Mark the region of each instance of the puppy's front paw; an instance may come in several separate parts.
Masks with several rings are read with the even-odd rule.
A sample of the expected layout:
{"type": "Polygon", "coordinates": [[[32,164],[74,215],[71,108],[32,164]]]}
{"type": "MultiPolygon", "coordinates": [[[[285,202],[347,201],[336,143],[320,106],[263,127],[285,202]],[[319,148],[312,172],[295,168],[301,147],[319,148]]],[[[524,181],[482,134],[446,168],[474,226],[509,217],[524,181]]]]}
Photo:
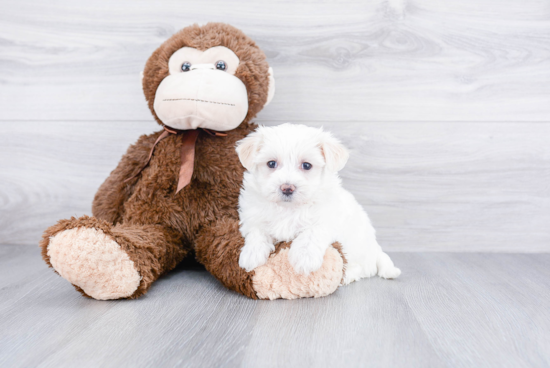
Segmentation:
{"type": "Polygon", "coordinates": [[[317,247],[295,246],[293,244],[288,254],[289,261],[292,266],[297,273],[306,275],[317,270],[322,266],[324,258],[324,251],[322,251],[317,247]]]}
{"type": "Polygon", "coordinates": [[[273,245],[269,244],[263,244],[259,243],[255,244],[250,244],[250,242],[246,240],[245,246],[241,249],[241,253],[239,259],[239,266],[249,272],[258,267],[266,263],[273,247],[273,245]]]}

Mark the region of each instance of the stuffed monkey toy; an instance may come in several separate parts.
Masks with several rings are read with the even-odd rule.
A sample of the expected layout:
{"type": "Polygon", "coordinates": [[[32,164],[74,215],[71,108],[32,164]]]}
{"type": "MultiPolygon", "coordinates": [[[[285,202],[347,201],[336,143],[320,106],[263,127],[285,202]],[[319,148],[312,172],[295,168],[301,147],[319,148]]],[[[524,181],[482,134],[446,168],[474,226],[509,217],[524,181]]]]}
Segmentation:
{"type": "Polygon", "coordinates": [[[295,273],[287,258],[289,243],[278,244],[266,264],[250,272],[240,268],[238,262],[244,240],[239,232],[238,199],[244,172],[235,151],[235,143],[256,128],[251,121],[273,96],[274,84],[273,74],[264,54],[250,38],[234,27],[219,23],[210,23],[203,26],[192,25],[176,33],[159,47],[146,62],[142,80],[145,97],[155,120],[163,127],[162,131],[140,137],[128,150],[95,195],[92,208],[93,217],[85,216],[63,220],[46,230],[40,244],[44,261],[84,295],[98,300],[136,298],[144,294],[160,276],[172,269],[186,257],[193,256],[226,287],[254,299],[317,297],[330,294],[341,284],[346,260],[337,243],[327,250],[322,268],[308,276],[295,273]]]}

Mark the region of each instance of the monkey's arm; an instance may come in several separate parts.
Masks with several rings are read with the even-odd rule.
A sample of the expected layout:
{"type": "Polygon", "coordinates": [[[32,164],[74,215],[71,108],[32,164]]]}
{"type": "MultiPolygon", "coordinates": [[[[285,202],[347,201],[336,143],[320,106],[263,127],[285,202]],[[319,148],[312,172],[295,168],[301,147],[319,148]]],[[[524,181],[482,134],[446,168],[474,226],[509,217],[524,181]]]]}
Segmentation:
{"type": "Polygon", "coordinates": [[[293,299],[305,297],[319,297],[328,295],[335,291],[341,283],[344,273],[345,258],[338,243],[333,244],[325,251],[322,267],[306,276],[296,273],[288,261],[288,253],[291,243],[279,243],[267,263],[248,273],[239,266],[239,257],[244,244],[244,240],[240,233],[238,220],[231,218],[222,218],[207,226],[203,227],[196,240],[195,248],[197,260],[203,264],[209,272],[228,288],[254,299],[293,299]]]}
{"type": "Polygon", "coordinates": [[[126,183],[125,180],[135,175],[145,163],[149,155],[151,149],[160,132],[154,134],[141,136],[136,143],[130,146],[118,165],[110,174],[98,190],[94,198],[92,206],[92,212],[94,216],[113,224],[121,222],[123,214],[123,205],[132,194],[136,183],[139,179],[139,175],[126,183]]]}

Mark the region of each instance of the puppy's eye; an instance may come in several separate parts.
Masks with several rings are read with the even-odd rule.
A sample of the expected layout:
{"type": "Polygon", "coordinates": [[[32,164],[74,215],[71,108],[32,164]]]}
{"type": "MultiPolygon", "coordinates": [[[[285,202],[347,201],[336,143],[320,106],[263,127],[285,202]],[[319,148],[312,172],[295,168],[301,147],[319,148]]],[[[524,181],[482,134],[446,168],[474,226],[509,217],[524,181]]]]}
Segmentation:
{"type": "Polygon", "coordinates": [[[302,169],[306,170],[310,170],[312,168],[312,164],[308,163],[309,162],[305,162],[303,163],[302,164],[302,169]]]}
{"type": "Polygon", "coordinates": [[[277,166],[277,162],[275,161],[268,161],[267,164],[268,167],[272,169],[276,168],[277,166]]]}
{"type": "Polygon", "coordinates": [[[186,61],[186,62],[183,63],[181,67],[182,71],[185,72],[189,71],[191,67],[191,63],[186,61]]]}

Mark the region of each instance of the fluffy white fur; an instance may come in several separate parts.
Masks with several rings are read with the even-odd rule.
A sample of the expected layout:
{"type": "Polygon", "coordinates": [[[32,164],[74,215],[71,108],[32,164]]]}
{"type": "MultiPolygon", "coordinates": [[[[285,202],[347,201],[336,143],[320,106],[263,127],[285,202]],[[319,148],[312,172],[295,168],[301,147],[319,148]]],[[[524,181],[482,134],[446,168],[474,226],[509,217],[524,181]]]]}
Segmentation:
{"type": "Polygon", "coordinates": [[[291,264],[298,273],[307,274],[320,268],[327,248],[336,240],[341,243],[348,263],[343,283],[348,284],[361,278],[376,275],[386,278],[397,278],[401,272],[377,243],[374,230],[366,213],[351,194],[342,187],[338,173],[345,165],[349,156],[347,149],[329,133],[319,129],[287,123],[276,127],[260,127],[237,144],[237,152],[243,166],[247,169],[239,199],[240,229],[245,241],[238,264],[248,271],[265,264],[276,243],[280,241],[293,241],[288,256],[291,264]],[[282,188],[295,187],[291,195],[283,193],[282,188]],[[267,167],[270,161],[276,161],[276,168],[267,167]],[[304,163],[312,164],[311,169],[305,170],[304,163]]]}

